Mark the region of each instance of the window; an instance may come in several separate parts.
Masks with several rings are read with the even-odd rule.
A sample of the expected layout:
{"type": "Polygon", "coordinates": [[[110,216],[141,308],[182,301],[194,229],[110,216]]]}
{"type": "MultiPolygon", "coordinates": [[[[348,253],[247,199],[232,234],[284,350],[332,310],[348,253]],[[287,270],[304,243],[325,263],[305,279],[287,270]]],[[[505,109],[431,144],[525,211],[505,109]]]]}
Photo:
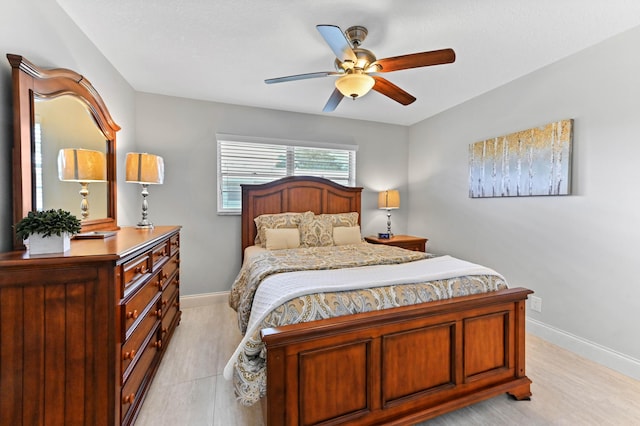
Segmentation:
{"type": "Polygon", "coordinates": [[[296,141],[218,134],[217,154],[218,158],[218,214],[235,214],[241,212],[241,184],[263,184],[287,176],[309,176],[324,177],[342,185],[355,186],[355,158],[357,149],[357,145],[343,145],[305,141],[296,141]]]}
{"type": "Polygon", "coordinates": [[[33,196],[34,200],[35,210],[40,211],[44,210],[43,189],[43,179],[42,156],[42,133],[40,117],[37,113],[35,117],[34,132],[33,161],[34,171],[34,192],[33,196]]]}

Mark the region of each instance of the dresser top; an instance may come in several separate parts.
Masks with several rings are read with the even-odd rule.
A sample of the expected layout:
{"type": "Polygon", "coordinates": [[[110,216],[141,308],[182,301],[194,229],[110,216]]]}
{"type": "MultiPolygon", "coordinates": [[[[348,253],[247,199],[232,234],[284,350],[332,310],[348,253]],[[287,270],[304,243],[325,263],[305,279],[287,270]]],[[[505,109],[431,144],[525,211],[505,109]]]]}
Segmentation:
{"type": "Polygon", "coordinates": [[[118,230],[114,236],[101,239],[72,239],[70,250],[63,253],[58,253],[38,255],[30,255],[28,251],[16,251],[0,253],[0,267],[17,263],[22,264],[31,261],[41,263],[58,263],[63,262],[67,259],[77,261],[81,258],[86,261],[103,260],[117,260],[126,256],[145,246],[153,245],[155,241],[158,241],[180,230],[180,226],[157,226],[151,229],[139,229],[135,227],[124,227],[118,230]]]}

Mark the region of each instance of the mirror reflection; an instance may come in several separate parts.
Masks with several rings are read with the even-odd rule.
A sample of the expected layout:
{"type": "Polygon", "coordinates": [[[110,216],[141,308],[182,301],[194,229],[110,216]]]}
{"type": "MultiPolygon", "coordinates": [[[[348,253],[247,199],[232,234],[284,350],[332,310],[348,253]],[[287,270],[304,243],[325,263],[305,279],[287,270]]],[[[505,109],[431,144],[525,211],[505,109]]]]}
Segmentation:
{"type": "MultiPolygon", "coordinates": [[[[76,182],[59,181],[58,174],[57,157],[60,149],[73,148],[80,148],[105,152],[107,148],[107,141],[95,122],[86,104],[74,95],[65,95],[54,98],[35,98],[34,131],[34,173],[33,192],[36,211],[62,208],[81,218],[81,186],[76,182]]],[[[89,186],[88,200],[90,204],[90,220],[108,217],[108,188],[106,182],[92,182],[89,186]]]]}

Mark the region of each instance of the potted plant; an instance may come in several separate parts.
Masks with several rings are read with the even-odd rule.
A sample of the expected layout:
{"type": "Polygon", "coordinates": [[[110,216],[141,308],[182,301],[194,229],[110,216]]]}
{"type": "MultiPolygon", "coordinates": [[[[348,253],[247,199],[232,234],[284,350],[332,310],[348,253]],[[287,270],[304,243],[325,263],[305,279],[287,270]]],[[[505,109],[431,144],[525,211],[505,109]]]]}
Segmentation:
{"type": "Polygon", "coordinates": [[[69,250],[71,236],[81,231],[81,225],[80,220],[69,212],[61,209],[51,209],[40,211],[32,211],[25,217],[18,222],[15,227],[17,237],[23,240],[29,239],[28,245],[30,254],[60,253],[69,250]]]}

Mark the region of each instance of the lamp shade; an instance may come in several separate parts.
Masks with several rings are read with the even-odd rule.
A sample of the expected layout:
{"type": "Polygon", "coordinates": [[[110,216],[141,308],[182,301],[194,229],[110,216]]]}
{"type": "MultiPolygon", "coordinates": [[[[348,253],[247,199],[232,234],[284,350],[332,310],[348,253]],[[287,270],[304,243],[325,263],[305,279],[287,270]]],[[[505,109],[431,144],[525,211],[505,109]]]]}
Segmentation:
{"type": "Polygon", "coordinates": [[[90,182],[100,182],[106,180],[106,157],[104,152],[81,149],[73,149],[69,148],[60,150],[58,156],[58,176],[61,181],[90,182]]]}
{"type": "Polygon", "coordinates": [[[366,95],[373,87],[376,81],[370,76],[363,73],[350,73],[352,74],[347,74],[337,79],[335,83],[338,90],[345,96],[352,97],[353,99],[366,95]]]}
{"type": "Polygon", "coordinates": [[[378,202],[378,208],[383,209],[398,209],[400,206],[400,196],[398,190],[386,190],[388,191],[383,191],[379,193],[378,202]]]}
{"type": "Polygon", "coordinates": [[[127,153],[126,158],[126,181],[131,183],[152,184],[162,184],[164,179],[164,165],[163,158],[156,155],[145,153],[127,153]]]}

